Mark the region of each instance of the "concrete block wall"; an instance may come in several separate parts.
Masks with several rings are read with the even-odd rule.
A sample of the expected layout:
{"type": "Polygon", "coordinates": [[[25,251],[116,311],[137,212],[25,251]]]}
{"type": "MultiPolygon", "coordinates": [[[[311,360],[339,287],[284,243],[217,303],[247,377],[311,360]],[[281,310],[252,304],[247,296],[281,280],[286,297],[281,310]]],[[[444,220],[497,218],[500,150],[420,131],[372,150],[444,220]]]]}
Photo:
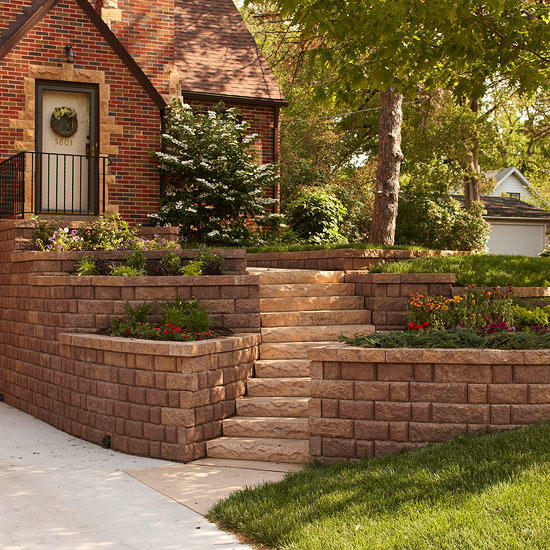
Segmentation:
{"type": "Polygon", "coordinates": [[[340,460],[360,459],[445,441],[461,434],[512,428],[550,419],[550,350],[516,351],[495,350],[371,349],[333,345],[310,351],[312,388],[309,416],[310,452],[314,459],[329,462],[340,460]]]}
{"type": "Polygon", "coordinates": [[[248,335],[191,343],[140,341],[98,335],[62,334],[59,338],[59,354],[51,354],[48,361],[30,363],[21,352],[19,361],[11,361],[0,370],[0,389],[7,403],[75,436],[102,445],[108,435],[112,449],[132,454],[185,462],[205,457],[205,441],[221,435],[221,421],[235,413],[235,400],[245,393],[247,379],[251,376],[258,351],[260,335],[248,335]]]}

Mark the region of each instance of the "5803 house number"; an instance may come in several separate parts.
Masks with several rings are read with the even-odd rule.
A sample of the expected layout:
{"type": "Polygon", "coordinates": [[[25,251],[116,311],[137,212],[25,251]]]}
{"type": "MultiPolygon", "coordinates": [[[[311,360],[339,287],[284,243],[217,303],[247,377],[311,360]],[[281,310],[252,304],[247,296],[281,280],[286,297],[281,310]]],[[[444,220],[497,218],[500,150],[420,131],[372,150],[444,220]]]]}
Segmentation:
{"type": "Polygon", "coordinates": [[[55,142],[56,142],[57,145],[65,146],[68,147],[73,145],[73,141],[72,139],[68,139],[56,138],[55,142]]]}

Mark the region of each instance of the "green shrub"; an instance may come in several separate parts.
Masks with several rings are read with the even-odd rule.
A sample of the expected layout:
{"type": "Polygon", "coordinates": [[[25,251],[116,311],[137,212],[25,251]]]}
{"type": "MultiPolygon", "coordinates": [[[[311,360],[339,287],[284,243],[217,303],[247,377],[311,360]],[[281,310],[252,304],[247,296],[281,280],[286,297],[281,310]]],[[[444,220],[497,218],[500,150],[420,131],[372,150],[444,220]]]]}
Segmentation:
{"type": "Polygon", "coordinates": [[[203,266],[202,262],[197,259],[191,261],[184,266],[180,268],[180,273],[185,276],[198,276],[202,274],[202,270],[203,266]]]}
{"type": "Polygon", "coordinates": [[[153,308],[149,305],[144,305],[132,308],[128,301],[125,306],[125,314],[122,318],[113,320],[109,330],[109,335],[132,338],[175,341],[190,341],[201,340],[214,337],[214,335],[210,330],[210,320],[205,311],[196,300],[184,301],[178,298],[176,301],[165,304],[164,313],[164,321],[160,326],[149,321],[149,316],[153,308]]]}
{"type": "Polygon", "coordinates": [[[135,250],[130,256],[127,261],[127,265],[132,268],[145,274],[146,258],[145,254],[140,250],[135,250]]]}
{"type": "Polygon", "coordinates": [[[181,235],[187,242],[232,245],[252,244],[255,240],[253,224],[247,224],[248,220],[266,215],[269,208],[278,202],[274,199],[267,198],[267,190],[273,188],[278,179],[276,165],[257,164],[255,146],[258,136],[249,132],[250,124],[241,118],[237,110],[233,108],[227,109],[221,104],[208,111],[194,110],[190,106],[176,99],[168,112],[167,127],[163,140],[166,145],[166,152],[160,152],[155,155],[162,171],[170,183],[162,200],[160,211],[150,216],[164,225],[179,225],[181,235]]]}
{"type": "Polygon", "coordinates": [[[489,234],[490,226],[483,218],[485,212],[482,203],[475,203],[469,211],[461,207],[460,203],[451,197],[444,195],[428,195],[419,194],[400,197],[395,239],[397,244],[412,244],[434,249],[459,250],[470,250],[481,251],[485,249],[489,234]]]}
{"type": "Polygon", "coordinates": [[[133,267],[126,265],[110,265],[109,268],[110,268],[109,275],[112,276],[133,276],[131,277],[138,276],[145,276],[146,274],[144,270],[137,269],[133,267]]]}
{"type": "Polygon", "coordinates": [[[176,254],[170,251],[161,261],[161,265],[165,271],[169,275],[179,275],[181,270],[181,258],[176,254]]]}
{"type": "Polygon", "coordinates": [[[453,330],[411,331],[381,332],[366,336],[355,335],[354,337],[347,337],[341,336],[340,340],[350,345],[371,348],[432,348],[455,349],[462,348],[518,350],[527,349],[550,349],[550,333],[542,334],[522,332],[502,332],[481,335],[470,329],[457,328],[453,330]]]}
{"type": "Polygon", "coordinates": [[[514,306],[513,311],[514,325],[518,331],[528,329],[531,327],[545,327],[550,324],[549,317],[547,308],[534,307],[532,310],[525,307],[518,306],[514,306]]]}
{"type": "Polygon", "coordinates": [[[90,257],[86,257],[75,260],[75,267],[76,271],[79,276],[91,276],[100,274],[98,268],[94,259],[90,257]]]}
{"type": "Polygon", "coordinates": [[[341,201],[334,196],[318,188],[304,190],[288,207],[286,214],[290,228],[302,239],[315,242],[336,242],[345,240],[340,231],[340,227],[347,212],[341,201]]]}
{"type": "Polygon", "coordinates": [[[139,326],[145,323],[152,310],[152,305],[145,304],[138,306],[134,309],[127,300],[125,303],[125,315],[121,318],[116,319],[112,321],[109,332],[113,336],[126,336],[129,332],[133,332],[139,326]]]}
{"type": "Polygon", "coordinates": [[[201,270],[202,274],[207,275],[221,275],[223,271],[222,270],[224,263],[224,257],[218,254],[214,253],[205,247],[201,247],[199,254],[197,257],[197,261],[201,262],[202,265],[201,270]]]}
{"type": "Polygon", "coordinates": [[[212,322],[207,312],[197,299],[187,300],[183,300],[179,297],[175,301],[166,303],[164,307],[164,324],[185,328],[193,332],[201,332],[208,331],[211,327],[212,322]]]}

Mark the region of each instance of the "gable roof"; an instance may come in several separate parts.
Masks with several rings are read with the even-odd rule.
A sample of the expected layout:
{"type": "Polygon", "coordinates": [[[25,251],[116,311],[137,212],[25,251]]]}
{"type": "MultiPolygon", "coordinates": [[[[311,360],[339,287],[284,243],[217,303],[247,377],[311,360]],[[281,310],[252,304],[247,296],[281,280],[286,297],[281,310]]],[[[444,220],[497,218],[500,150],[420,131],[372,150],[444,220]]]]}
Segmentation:
{"type": "MultiPolygon", "coordinates": [[[[517,199],[506,197],[483,196],[481,199],[487,212],[485,218],[520,219],[536,219],[542,221],[550,222],[550,212],[536,207],[517,199]]],[[[460,203],[464,206],[464,196],[454,196],[460,203]]]]}
{"type": "Polygon", "coordinates": [[[501,183],[511,175],[515,175],[520,181],[523,186],[533,195],[539,199],[545,202],[543,198],[539,194],[536,189],[534,189],[527,178],[515,167],[508,167],[503,169],[491,170],[484,173],[485,177],[491,179],[495,179],[497,186],[501,183]]]}
{"type": "MultiPolygon", "coordinates": [[[[121,60],[134,76],[161,111],[167,104],[149,79],[133,58],[87,0],[75,0],[79,6],[92,22],[121,60]]],[[[24,10],[21,15],[14,20],[9,28],[4,31],[0,37],[0,61],[14,48],[35,25],[41,21],[50,10],[58,4],[59,0],[35,0],[32,5],[24,10]]]]}
{"type": "Polygon", "coordinates": [[[175,62],[181,74],[181,83],[184,96],[196,94],[221,98],[226,97],[233,97],[266,101],[271,103],[286,104],[284,97],[270,68],[232,0],[176,0],[175,23],[175,62]]]}

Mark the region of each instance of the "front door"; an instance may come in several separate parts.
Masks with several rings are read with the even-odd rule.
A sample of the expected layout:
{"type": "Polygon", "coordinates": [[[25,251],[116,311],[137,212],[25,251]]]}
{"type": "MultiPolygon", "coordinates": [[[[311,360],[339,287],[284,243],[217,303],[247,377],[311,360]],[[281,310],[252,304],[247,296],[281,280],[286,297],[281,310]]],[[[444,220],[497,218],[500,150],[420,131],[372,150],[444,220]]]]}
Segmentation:
{"type": "Polygon", "coordinates": [[[39,213],[59,213],[92,214],[98,211],[98,116],[98,90],[96,86],[61,83],[38,82],[37,87],[37,142],[36,167],[37,171],[36,206],[39,213]]]}

